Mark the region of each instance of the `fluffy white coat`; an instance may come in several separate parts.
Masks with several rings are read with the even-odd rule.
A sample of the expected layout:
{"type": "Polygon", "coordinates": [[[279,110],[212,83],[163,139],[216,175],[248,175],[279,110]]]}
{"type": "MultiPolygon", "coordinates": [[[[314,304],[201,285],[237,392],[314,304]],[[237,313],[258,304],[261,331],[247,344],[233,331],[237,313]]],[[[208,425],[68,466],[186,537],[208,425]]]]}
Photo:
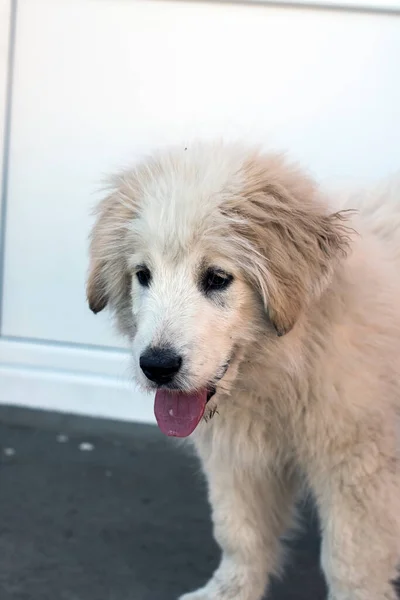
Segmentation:
{"type": "Polygon", "coordinates": [[[184,358],[176,386],[189,392],[216,382],[216,392],[207,405],[205,417],[191,436],[207,478],[216,540],[222,549],[221,564],[205,588],[183,596],[181,600],[261,600],[272,574],[280,573],[282,562],[281,535],[294,524],[294,500],[304,487],[315,496],[323,534],[321,562],[329,588],[329,600],[395,600],[392,580],[396,577],[400,547],[400,480],[398,444],[400,395],[400,177],[396,177],[379,188],[347,198],[327,197],[304,172],[282,158],[238,145],[200,144],[161,153],[114,177],[108,197],[100,204],[92,238],[88,298],[95,313],[110,304],[121,331],[130,339],[136,380],[147,390],[156,389],[139,368],[140,356],[147,347],[170,345],[184,358]],[[230,274],[233,282],[222,292],[207,296],[199,283],[203,271],[210,265],[230,274]],[[145,265],[151,275],[151,285],[142,287],[135,274],[145,265]],[[228,360],[229,369],[219,382],[217,375],[228,360]]]}

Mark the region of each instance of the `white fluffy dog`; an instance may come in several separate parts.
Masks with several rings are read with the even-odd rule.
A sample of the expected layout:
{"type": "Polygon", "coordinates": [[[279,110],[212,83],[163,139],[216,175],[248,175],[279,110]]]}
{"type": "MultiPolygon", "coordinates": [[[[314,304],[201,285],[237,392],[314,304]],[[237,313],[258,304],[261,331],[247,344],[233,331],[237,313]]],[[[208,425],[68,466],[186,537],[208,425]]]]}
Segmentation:
{"type": "Polygon", "coordinates": [[[308,176],[281,157],[231,144],[199,144],[190,149],[176,148],[155,156],[113,178],[109,196],[101,202],[92,236],[90,269],[87,292],[91,310],[97,312],[110,305],[121,330],[130,340],[136,379],[147,390],[155,391],[155,413],[160,429],[173,437],[191,436],[207,476],[215,536],[222,550],[221,564],[205,588],[182,597],[186,600],[261,600],[272,574],[279,573],[282,555],[279,538],[293,524],[295,496],[305,484],[318,505],[323,537],[321,562],[328,583],[330,600],[395,600],[394,584],[400,552],[400,479],[398,441],[400,398],[400,180],[394,179],[383,188],[342,202],[325,196],[308,176]]]}

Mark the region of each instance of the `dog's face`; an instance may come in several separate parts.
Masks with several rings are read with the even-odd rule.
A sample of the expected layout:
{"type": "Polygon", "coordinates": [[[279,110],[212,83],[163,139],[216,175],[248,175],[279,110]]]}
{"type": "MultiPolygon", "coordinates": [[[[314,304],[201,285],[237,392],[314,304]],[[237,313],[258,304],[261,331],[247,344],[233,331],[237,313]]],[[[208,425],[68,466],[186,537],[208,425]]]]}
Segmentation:
{"type": "Polygon", "coordinates": [[[88,298],[93,312],[101,310],[109,303],[117,317],[120,328],[130,339],[136,380],[146,389],[162,390],[163,410],[173,414],[170,398],[185,393],[186,405],[199,403],[194,420],[203,414],[205,402],[219,388],[228,391],[233,379],[226,374],[235,369],[246,354],[246,346],[260,337],[283,335],[292,328],[304,308],[321,293],[331,277],[336,255],[345,250],[347,240],[340,215],[327,215],[317,199],[315,189],[308,179],[276,157],[263,157],[256,153],[247,153],[237,147],[212,147],[205,145],[186,151],[176,150],[146,162],[116,178],[110,195],[101,203],[92,238],[88,298]]]}
{"type": "Polygon", "coordinates": [[[131,291],[132,315],[137,327],[132,340],[132,348],[136,378],[144,387],[151,389],[159,386],[189,391],[206,388],[210,393],[222,378],[234,357],[235,347],[248,336],[249,323],[244,316],[250,316],[253,298],[252,290],[243,279],[240,272],[232,262],[215,248],[205,248],[200,238],[183,240],[181,249],[171,238],[171,245],[165,244],[164,236],[140,219],[135,226],[141,230],[142,243],[129,259],[131,278],[131,291]]]}

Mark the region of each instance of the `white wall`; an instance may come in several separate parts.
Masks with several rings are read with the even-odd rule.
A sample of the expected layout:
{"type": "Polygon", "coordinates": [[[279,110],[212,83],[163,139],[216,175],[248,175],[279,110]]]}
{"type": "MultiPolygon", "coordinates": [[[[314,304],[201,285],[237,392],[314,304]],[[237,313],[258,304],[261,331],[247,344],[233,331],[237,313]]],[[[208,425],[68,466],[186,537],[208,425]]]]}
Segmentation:
{"type": "MultiPolygon", "coordinates": [[[[11,4],[10,0],[0,0],[0,190],[2,190],[3,184],[3,177],[4,145],[6,128],[7,96],[8,91],[7,86],[8,79],[10,30],[11,18],[11,4]]],[[[0,197],[0,229],[2,225],[2,214],[1,210],[3,193],[0,197]]]]}
{"type": "MultiPolygon", "coordinates": [[[[98,195],[94,193],[104,173],[135,159],[153,147],[173,142],[189,143],[193,137],[243,137],[290,150],[324,182],[368,182],[399,168],[400,116],[400,19],[396,15],[252,5],[136,0],[19,0],[16,25],[7,190],[0,348],[0,401],[26,404],[141,420],[152,420],[152,401],[126,385],[129,363],[121,341],[113,333],[107,315],[93,316],[86,307],[84,288],[90,209],[98,195]]],[[[0,99],[4,93],[4,48],[0,45],[0,99]]],[[[400,8],[400,2],[384,2],[385,7],[400,8]]]]}

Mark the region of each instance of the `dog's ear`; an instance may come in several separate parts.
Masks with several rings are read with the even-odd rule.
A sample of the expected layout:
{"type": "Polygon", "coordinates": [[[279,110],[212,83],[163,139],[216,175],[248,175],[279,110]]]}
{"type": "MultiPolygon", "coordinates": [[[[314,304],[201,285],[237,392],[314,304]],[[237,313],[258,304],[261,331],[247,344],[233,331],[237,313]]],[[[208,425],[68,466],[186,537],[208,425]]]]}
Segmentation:
{"type": "Polygon", "coordinates": [[[95,314],[102,311],[107,305],[109,300],[103,275],[106,267],[104,261],[92,258],[90,266],[86,289],[88,303],[91,311],[95,314]]]}
{"type": "Polygon", "coordinates": [[[110,184],[111,190],[108,196],[99,203],[95,211],[96,219],[91,232],[89,253],[90,259],[86,290],[87,299],[90,308],[95,314],[103,310],[108,304],[112,304],[114,308],[126,303],[126,297],[129,291],[127,286],[129,278],[127,274],[126,255],[127,234],[129,225],[137,214],[132,174],[132,181],[128,179],[128,174],[123,174],[113,177],[110,184]]]}
{"type": "Polygon", "coordinates": [[[89,254],[89,270],[87,280],[86,293],[89,306],[93,313],[101,312],[107,305],[110,299],[108,280],[111,274],[110,269],[111,266],[110,261],[112,254],[113,237],[118,232],[113,232],[114,227],[113,220],[113,213],[118,210],[118,199],[116,194],[112,194],[99,203],[95,210],[96,219],[91,232],[89,254]]]}
{"type": "Polygon", "coordinates": [[[279,336],[284,335],[292,329],[303,309],[313,301],[319,298],[330,282],[338,260],[348,252],[349,234],[343,222],[346,217],[342,212],[328,215],[318,214],[318,211],[311,214],[305,213],[292,214],[293,223],[285,225],[279,223],[271,224],[268,232],[269,242],[268,258],[269,274],[262,288],[267,292],[262,296],[270,320],[279,336]]]}
{"type": "Polygon", "coordinates": [[[269,318],[279,336],[284,335],[292,329],[303,309],[319,296],[329,283],[338,260],[347,253],[350,241],[349,230],[346,226],[347,213],[329,214],[325,204],[321,199],[314,183],[298,169],[289,165],[281,156],[264,157],[256,156],[246,166],[244,172],[245,176],[244,201],[235,200],[229,213],[234,212],[233,225],[236,229],[236,237],[245,238],[242,252],[247,254],[247,268],[253,284],[259,291],[269,318]]]}

